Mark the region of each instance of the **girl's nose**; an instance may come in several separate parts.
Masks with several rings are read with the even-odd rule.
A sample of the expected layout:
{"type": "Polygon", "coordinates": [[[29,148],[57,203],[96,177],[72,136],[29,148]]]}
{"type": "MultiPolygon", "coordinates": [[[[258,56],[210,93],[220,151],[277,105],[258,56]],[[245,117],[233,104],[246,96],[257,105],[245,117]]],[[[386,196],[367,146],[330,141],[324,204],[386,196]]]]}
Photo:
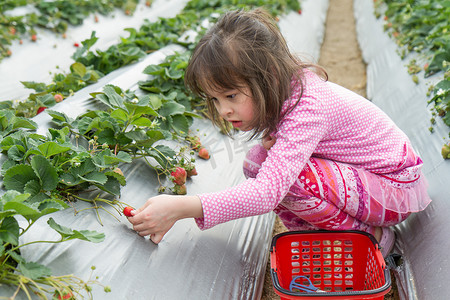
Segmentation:
{"type": "Polygon", "coordinates": [[[217,109],[220,116],[224,118],[228,117],[232,115],[233,111],[232,107],[229,105],[227,105],[227,103],[222,102],[218,104],[220,105],[216,105],[216,109],[217,109]]]}

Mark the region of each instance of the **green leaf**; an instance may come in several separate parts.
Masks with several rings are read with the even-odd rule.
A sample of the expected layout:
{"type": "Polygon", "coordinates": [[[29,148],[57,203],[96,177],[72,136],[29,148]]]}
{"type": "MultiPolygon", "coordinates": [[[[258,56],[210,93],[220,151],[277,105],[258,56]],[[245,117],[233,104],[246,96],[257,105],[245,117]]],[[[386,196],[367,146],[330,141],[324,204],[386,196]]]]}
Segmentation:
{"type": "Polygon", "coordinates": [[[13,245],[18,245],[19,239],[19,235],[20,229],[19,225],[17,221],[14,217],[9,216],[4,219],[3,220],[0,227],[0,240],[9,243],[13,245]]]}
{"type": "Polygon", "coordinates": [[[35,180],[39,180],[39,179],[34,172],[33,168],[29,165],[17,165],[8,169],[5,173],[3,182],[7,190],[15,190],[19,192],[24,192],[25,185],[30,181],[35,180]]]}
{"type": "Polygon", "coordinates": [[[55,189],[59,181],[57,171],[55,167],[43,156],[39,155],[35,155],[31,161],[31,165],[36,174],[39,178],[43,189],[47,191],[51,191],[55,189]]]}
{"type": "Polygon", "coordinates": [[[145,117],[141,117],[137,119],[136,119],[131,122],[132,125],[142,127],[151,127],[152,125],[152,121],[149,119],[145,117]]]}
{"type": "Polygon", "coordinates": [[[185,107],[182,105],[172,101],[171,102],[167,102],[160,108],[159,113],[161,115],[165,117],[174,115],[179,114],[183,114],[185,111],[185,107]]]}
{"type": "Polygon", "coordinates": [[[90,173],[84,175],[84,176],[79,175],[79,178],[83,179],[85,181],[92,183],[101,184],[105,184],[107,180],[107,176],[104,174],[100,172],[95,171],[90,173]]]}
{"type": "Polygon", "coordinates": [[[13,210],[15,211],[26,219],[29,220],[36,220],[40,217],[42,216],[41,212],[31,204],[23,202],[9,202],[4,205],[4,209],[7,210],[13,210]]]}
{"type": "Polygon", "coordinates": [[[13,120],[13,129],[21,128],[25,128],[34,130],[38,128],[37,123],[30,119],[22,117],[15,117],[13,120]]]}
{"type": "Polygon", "coordinates": [[[63,146],[55,142],[51,141],[47,142],[46,142],[38,146],[38,148],[41,152],[44,157],[48,158],[51,156],[66,152],[67,151],[71,150],[71,147],[65,146],[63,146]]]}
{"type": "Polygon", "coordinates": [[[96,185],[98,188],[102,190],[111,194],[119,196],[120,194],[120,184],[118,179],[114,176],[107,176],[108,178],[107,182],[105,184],[101,185],[96,185]]]}
{"type": "Polygon", "coordinates": [[[51,270],[43,265],[33,262],[25,263],[20,261],[19,266],[20,272],[26,277],[31,279],[34,280],[51,276],[51,270]]]}
{"type": "Polygon", "coordinates": [[[74,62],[70,67],[71,71],[76,74],[82,77],[86,74],[87,69],[86,68],[83,64],[79,62],[74,62]]]}
{"type": "Polygon", "coordinates": [[[112,85],[106,85],[103,89],[104,92],[107,97],[107,101],[109,102],[106,104],[113,108],[124,108],[124,100],[116,91],[115,87],[112,85]]]}
{"type": "Polygon", "coordinates": [[[64,241],[70,240],[73,239],[78,239],[91,242],[98,243],[103,241],[105,237],[104,233],[99,233],[95,231],[81,230],[82,231],[73,230],[67,227],[60,225],[55,222],[53,218],[49,218],[47,222],[51,228],[58,232],[61,236],[64,241]]]}
{"type": "Polygon", "coordinates": [[[113,177],[119,181],[120,185],[125,186],[126,184],[126,178],[124,176],[113,171],[108,171],[104,173],[109,177],[113,177]]]}
{"type": "Polygon", "coordinates": [[[177,133],[181,135],[185,135],[188,133],[190,124],[189,123],[187,119],[184,115],[176,115],[172,117],[172,124],[171,122],[172,127],[177,133]]]}

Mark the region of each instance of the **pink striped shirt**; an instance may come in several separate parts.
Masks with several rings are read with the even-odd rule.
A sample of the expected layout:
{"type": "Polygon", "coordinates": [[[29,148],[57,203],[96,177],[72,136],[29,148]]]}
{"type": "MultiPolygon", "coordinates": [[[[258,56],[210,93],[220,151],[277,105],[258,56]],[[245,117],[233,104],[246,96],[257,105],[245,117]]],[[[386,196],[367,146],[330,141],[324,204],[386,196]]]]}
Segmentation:
{"type": "MultiPolygon", "coordinates": [[[[279,122],[275,135],[277,141],[272,147],[256,178],[252,178],[234,187],[218,192],[198,195],[201,199],[204,217],[195,220],[200,229],[206,229],[231,220],[270,212],[281,202],[301,172],[310,156],[314,156],[350,164],[357,168],[362,168],[377,174],[386,174],[405,168],[407,149],[412,149],[407,137],[383,111],[366,99],[355,93],[333,83],[324,81],[311,71],[305,71],[304,92],[299,104],[279,122]]],[[[293,82],[294,87],[292,95],[284,104],[283,112],[290,108],[300,96],[300,85],[293,82]]]]}

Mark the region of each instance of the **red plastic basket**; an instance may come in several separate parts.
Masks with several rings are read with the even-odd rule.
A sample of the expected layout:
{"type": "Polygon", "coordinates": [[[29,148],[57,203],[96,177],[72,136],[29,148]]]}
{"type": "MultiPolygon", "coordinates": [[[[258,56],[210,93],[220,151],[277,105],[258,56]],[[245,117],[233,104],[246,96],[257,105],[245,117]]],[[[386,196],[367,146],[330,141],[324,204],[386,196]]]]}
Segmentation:
{"type": "Polygon", "coordinates": [[[391,289],[391,279],[389,270],[382,255],[377,242],[373,236],[367,233],[359,231],[296,231],[282,233],[273,237],[270,253],[272,282],[276,293],[283,299],[383,299],[385,294],[391,289]],[[289,288],[291,281],[298,276],[304,276],[310,279],[313,285],[325,292],[304,292],[289,288]]]}

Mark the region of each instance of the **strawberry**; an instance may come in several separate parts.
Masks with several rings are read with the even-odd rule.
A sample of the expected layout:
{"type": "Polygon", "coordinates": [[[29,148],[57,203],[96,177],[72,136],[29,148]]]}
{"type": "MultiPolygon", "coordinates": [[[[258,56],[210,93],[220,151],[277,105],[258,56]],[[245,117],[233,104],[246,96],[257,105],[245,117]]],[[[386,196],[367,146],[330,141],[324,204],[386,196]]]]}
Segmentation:
{"type": "Polygon", "coordinates": [[[191,167],[193,168],[187,170],[187,176],[190,177],[197,175],[198,175],[198,174],[195,167],[191,167]]]}
{"type": "Polygon", "coordinates": [[[9,27],[9,33],[10,31],[11,35],[15,35],[16,33],[16,28],[14,27],[9,27]]]}
{"type": "Polygon", "coordinates": [[[445,159],[450,159],[450,145],[446,144],[444,144],[441,150],[442,157],[445,159]]]}
{"type": "Polygon", "coordinates": [[[94,20],[97,24],[99,20],[97,15],[95,15],[94,20]]]}
{"type": "Polygon", "coordinates": [[[60,94],[58,93],[54,95],[54,98],[57,103],[62,102],[63,100],[63,96],[60,94]]]}
{"type": "Polygon", "coordinates": [[[205,148],[201,148],[199,151],[198,156],[203,159],[208,160],[210,157],[208,150],[205,148]]]}
{"type": "Polygon", "coordinates": [[[426,70],[427,72],[428,66],[429,68],[429,63],[425,63],[423,68],[425,72],[426,70]]]}
{"type": "Polygon", "coordinates": [[[39,114],[44,111],[47,107],[39,107],[36,114],[39,114]]]}
{"type": "Polygon", "coordinates": [[[185,181],[186,183],[187,174],[185,169],[181,167],[177,167],[175,171],[171,172],[172,180],[176,185],[184,185],[185,181]]]}
{"type": "Polygon", "coordinates": [[[145,4],[147,7],[151,6],[151,2],[152,1],[148,0],[145,2],[145,4]]]}
{"type": "Polygon", "coordinates": [[[23,44],[23,40],[21,38],[19,41],[19,44],[23,45],[21,44],[23,44]]]}
{"type": "Polygon", "coordinates": [[[54,296],[55,297],[57,298],[55,299],[62,300],[66,300],[75,299],[72,293],[70,292],[61,294],[55,291],[54,296]]]}
{"type": "Polygon", "coordinates": [[[75,47],[79,47],[80,46],[78,42],[77,44],[75,41],[74,46],[75,47]]]}
{"type": "Polygon", "coordinates": [[[7,56],[11,56],[12,55],[12,51],[9,49],[8,48],[6,55],[7,56]]]}
{"type": "Polygon", "coordinates": [[[131,211],[134,210],[132,207],[125,207],[123,210],[123,214],[127,217],[132,217],[131,211]]]}
{"type": "Polygon", "coordinates": [[[120,175],[124,176],[124,175],[121,169],[117,167],[118,168],[116,168],[112,171],[120,175]]]}
{"type": "Polygon", "coordinates": [[[63,33],[62,36],[63,39],[66,39],[67,38],[67,34],[65,33],[63,33]]]}
{"type": "Polygon", "coordinates": [[[298,14],[302,14],[302,10],[300,8],[298,11],[298,14]]]}
{"type": "Polygon", "coordinates": [[[174,187],[174,192],[178,195],[185,195],[187,192],[185,184],[180,185],[176,184],[174,187]]]}
{"type": "Polygon", "coordinates": [[[36,34],[32,34],[31,36],[31,40],[34,42],[37,41],[37,35],[36,34]]]}

